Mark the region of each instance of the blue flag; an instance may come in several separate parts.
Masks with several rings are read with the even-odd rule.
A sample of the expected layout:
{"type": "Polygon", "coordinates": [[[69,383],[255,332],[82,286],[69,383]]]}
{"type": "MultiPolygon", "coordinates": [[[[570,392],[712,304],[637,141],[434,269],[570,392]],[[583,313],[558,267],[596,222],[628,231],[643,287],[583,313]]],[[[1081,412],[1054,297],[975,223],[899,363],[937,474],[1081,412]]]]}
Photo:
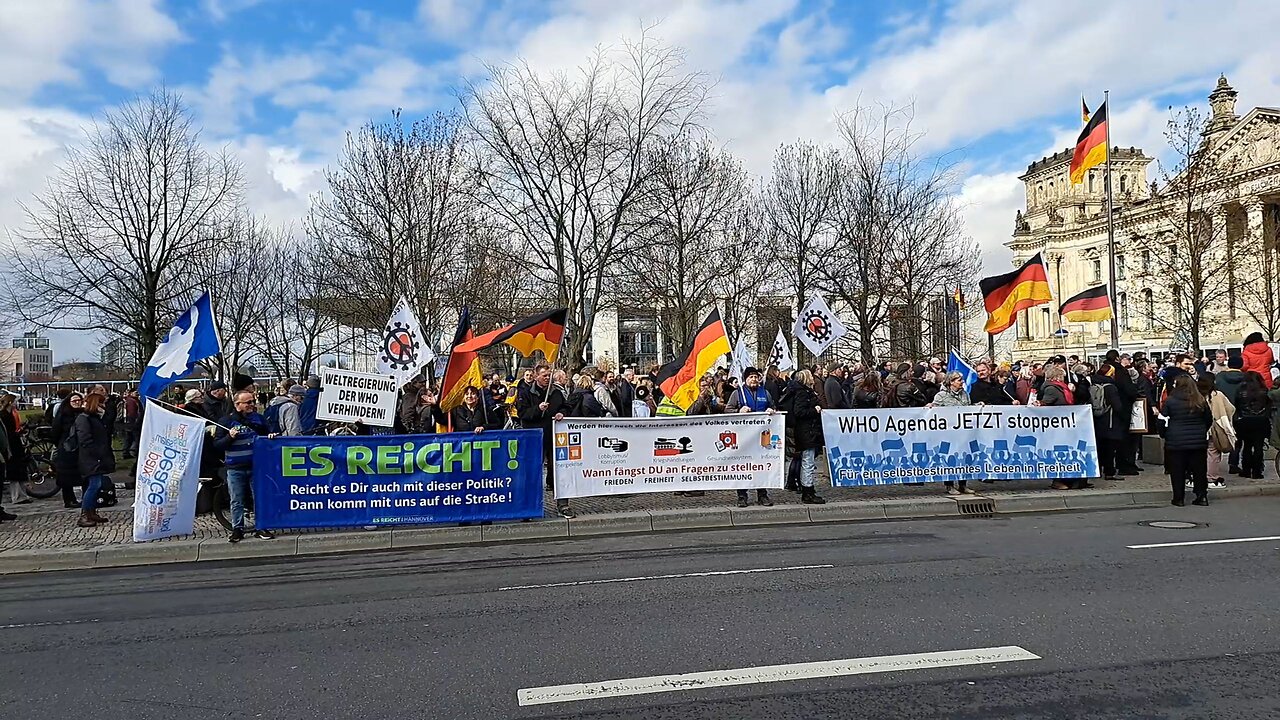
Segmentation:
{"type": "Polygon", "coordinates": [[[973,385],[978,380],[977,371],[958,355],[953,349],[949,353],[946,371],[949,373],[954,372],[960,373],[964,378],[964,388],[966,393],[970,391],[973,385]]]}
{"type": "Polygon", "coordinates": [[[205,292],[192,307],[178,317],[173,327],[158,346],[153,356],[143,371],[138,389],[140,397],[157,398],[169,384],[190,374],[197,362],[221,353],[220,341],[214,317],[209,293],[205,292]]]}

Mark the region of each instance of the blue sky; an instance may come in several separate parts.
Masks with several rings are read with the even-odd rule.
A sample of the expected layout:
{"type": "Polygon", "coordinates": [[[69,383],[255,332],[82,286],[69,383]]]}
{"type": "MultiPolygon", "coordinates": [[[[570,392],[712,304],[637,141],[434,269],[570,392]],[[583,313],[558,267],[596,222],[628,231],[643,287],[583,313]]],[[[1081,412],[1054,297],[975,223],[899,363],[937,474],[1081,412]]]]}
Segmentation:
{"type": "MultiPolygon", "coordinates": [[[[463,0],[377,1],[295,0],[6,0],[0,20],[0,224],[12,229],[24,223],[18,202],[30,198],[94,114],[161,82],[180,90],[204,128],[204,141],[233,150],[244,164],[251,207],[280,223],[299,221],[309,195],[322,188],[322,168],[333,159],[346,131],[400,107],[410,116],[453,106],[454,91],[463,80],[483,81],[485,64],[524,59],[539,70],[572,69],[596,47],[635,37],[643,30],[686,50],[688,65],[719,80],[706,123],[757,175],[766,173],[775,146],[801,137],[836,143],[834,116],[862,104],[913,103],[921,150],[957,161],[968,231],[979,241],[989,270],[1008,266],[1002,248],[1022,199],[1018,176],[1032,160],[1071,144],[1079,128],[1078,102],[1083,91],[1095,107],[1105,87],[1113,91],[1113,142],[1159,152],[1168,105],[1202,103],[1220,72],[1238,89],[1240,114],[1257,105],[1280,106],[1280,57],[1272,36],[1280,21],[1280,2],[1052,2],[1000,0],[810,2],[803,0],[655,0],[627,3],[605,0],[467,2],[463,0]]],[[[93,357],[99,339],[59,332],[59,359],[93,357]]]]}

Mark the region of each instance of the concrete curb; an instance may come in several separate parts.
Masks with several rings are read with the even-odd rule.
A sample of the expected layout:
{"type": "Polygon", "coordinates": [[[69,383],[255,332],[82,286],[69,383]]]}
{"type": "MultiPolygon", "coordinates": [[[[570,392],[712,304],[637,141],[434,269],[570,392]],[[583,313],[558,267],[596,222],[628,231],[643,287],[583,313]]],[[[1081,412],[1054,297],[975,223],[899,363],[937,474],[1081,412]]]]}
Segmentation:
{"type": "MultiPolygon", "coordinates": [[[[269,541],[248,538],[234,545],[221,538],[113,545],[91,548],[11,551],[0,553],[0,575],[6,574],[243,559],[386,551],[398,549],[536,541],[615,534],[637,534],[736,527],[962,517],[958,501],[949,497],[833,502],[822,505],[785,505],[770,507],[684,509],[588,515],[568,520],[553,517],[539,521],[456,527],[424,527],[281,536],[269,541]]],[[[1008,514],[1128,508],[1169,504],[1170,490],[1103,490],[977,495],[963,499],[993,501],[996,514],[1008,514]]],[[[1280,494],[1280,483],[1228,487],[1213,493],[1219,499],[1280,494]]]]}

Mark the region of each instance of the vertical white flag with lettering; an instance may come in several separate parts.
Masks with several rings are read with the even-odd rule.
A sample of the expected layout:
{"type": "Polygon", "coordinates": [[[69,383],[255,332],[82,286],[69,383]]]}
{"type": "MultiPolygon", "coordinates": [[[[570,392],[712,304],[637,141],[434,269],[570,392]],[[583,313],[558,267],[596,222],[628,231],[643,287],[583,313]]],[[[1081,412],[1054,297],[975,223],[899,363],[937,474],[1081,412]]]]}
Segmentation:
{"type": "Polygon", "coordinates": [[[732,361],[729,370],[729,376],[737,379],[741,381],[746,368],[752,365],[749,354],[744,335],[740,335],[732,353],[732,361]]]}

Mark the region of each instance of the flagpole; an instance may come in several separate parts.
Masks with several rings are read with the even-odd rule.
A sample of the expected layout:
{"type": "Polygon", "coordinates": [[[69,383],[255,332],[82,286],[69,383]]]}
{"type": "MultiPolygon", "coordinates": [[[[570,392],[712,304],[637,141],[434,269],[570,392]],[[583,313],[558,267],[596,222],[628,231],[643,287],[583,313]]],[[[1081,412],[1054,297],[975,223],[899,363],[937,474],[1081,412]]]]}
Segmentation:
{"type": "Polygon", "coordinates": [[[189,416],[203,420],[223,429],[230,431],[231,429],[219,423],[187,410],[170,404],[157,398],[146,398],[151,401],[167,407],[171,409],[189,416]]]}
{"type": "Polygon", "coordinates": [[[1116,311],[1116,255],[1115,248],[1113,184],[1112,169],[1112,149],[1110,139],[1110,130],[1112,110],[1109,104],[1109,90],[1105,90],[1104,95],[1104,104],[1107,109],[1105,128],[1106,156],[1106,194],[1107,216],[1108,257],[1109,269],[1109,301],[1112,309],[1110,327],[1111,348],[1118,350],[1120,344],[1118,318],[1116,311]]]}

